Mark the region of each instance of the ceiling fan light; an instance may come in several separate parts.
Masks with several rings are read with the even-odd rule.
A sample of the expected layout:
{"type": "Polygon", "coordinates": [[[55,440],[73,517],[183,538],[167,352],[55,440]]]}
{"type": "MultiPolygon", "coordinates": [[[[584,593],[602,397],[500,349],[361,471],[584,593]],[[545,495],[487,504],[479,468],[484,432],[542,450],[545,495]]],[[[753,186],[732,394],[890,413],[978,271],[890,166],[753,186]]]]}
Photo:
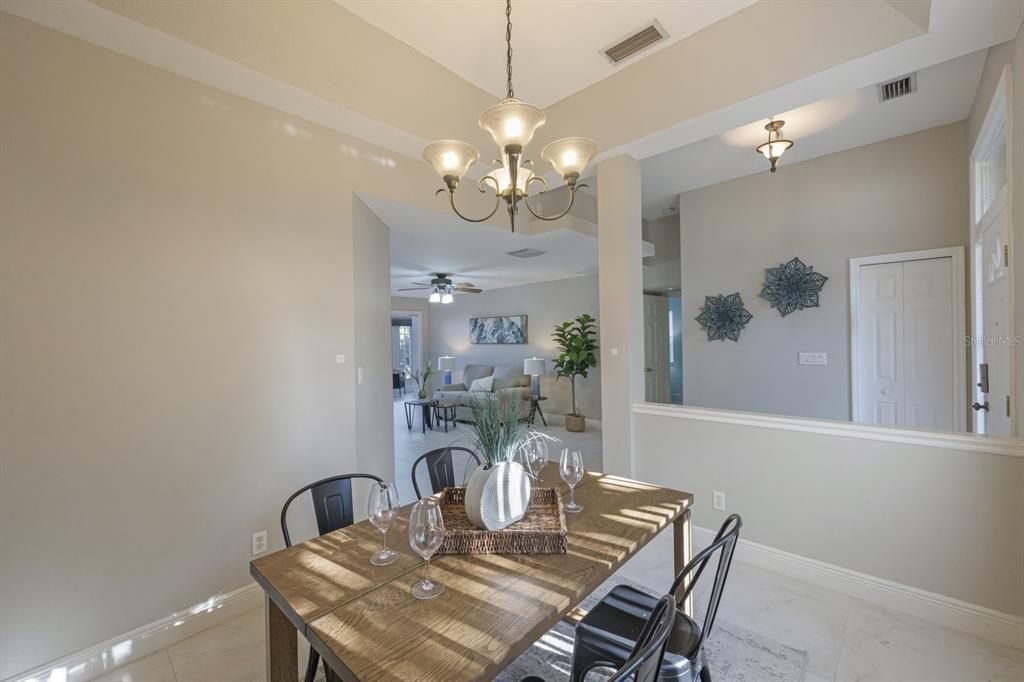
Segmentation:
{"type": "Polygon", "coordinates": [[[479,120],[480,127],[490,133],[497,145],[503,152],[510,147],[518,149],[519,153],[531,141],[536,130],[545,123],[545,115],[542,109],[513,97],[505,99],[484,111],[479,120]]]}
{"type": "Polygon", "coordinates": [[[428,299],[430,303],[439,303],[442,299],[441,294],[437,291],[433,291],[430,295],[428,299]]]}
{"type": "Polygon", "coordinates": [[[443,304],[449,304],[453,302],[453,295],[447,292],[440,296],[440,302],[443,304]]]}
{"type": "Polygon", "coordinates": [[[424,159],[430,163],[434,169],[442,178],[453,177],[457,180],[462,178],[468,170],[479,158],[479,152],[470,144],[455,140],[441,140],[432,143],[425,147],[423,153],[424,159]]]}
{"type": "Polygon", "coordinates": [[[581,137],[569,137],[552,142],[545,146],[541,153],[542,159],[548,162],[563,178],[578,177],[582,174],[587,165],[596,153],[596,144],[591,140],[581,137]]]}

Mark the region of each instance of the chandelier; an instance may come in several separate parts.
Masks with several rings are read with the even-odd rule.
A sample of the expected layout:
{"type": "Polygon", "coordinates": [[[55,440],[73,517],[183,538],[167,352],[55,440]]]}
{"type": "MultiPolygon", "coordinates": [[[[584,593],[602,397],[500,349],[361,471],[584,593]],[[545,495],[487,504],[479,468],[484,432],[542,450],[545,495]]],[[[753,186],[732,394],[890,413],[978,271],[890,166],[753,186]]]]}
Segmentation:
{"type": "Polygon", "coordinates": [[[501,153],[501,159],[494,162],[494,170],[482,177],[476,184],[480,193],[495,192],[495,204],[490,213],[480,218],[467,217],[456,207],[454,194],[460,180],[479,158],[479,152],[470,144],[455,140],[442,140],[431,143],[423,150],[423,156],[443,179],[446,187],[437,190],[436,194],[448,191],[450,207],[461,218],[469,222],[483,222],[495,214],[504,199],[513,233],[519,204],[523,204],[535,218],[547,221],[556,220],[566,215],[573,206],[577,190],[587,185],[576,183],[596,151],[596,143],[584,137],[569,137],[552,142],[542,149],[541,158],[549,163],[564,180],[569,189],[569,204],[560,214],[546,217],[538,214],[528,202],[531,183],[540,183],[540,194],[548,190],[546,179],[534,172],[532,161],[522,158],[536,130],[545,123],[544,111],[515,97],[512,82],[511,0],[506,0],[506,33],[507,97],[485,111],[479,118],[479,126],[491,134],[501,153]]]}
{"type": "Polygon", "coordinates": [[[785,124],[785,121],[773,119],[763,127],[768,133],[768,141],[756,147],[756,151],[764,156],[770,163],[770,172],[775,174],[778,162],[784,152],[793,146],[794,142],[782,138],[781,130],[785,124]]]}

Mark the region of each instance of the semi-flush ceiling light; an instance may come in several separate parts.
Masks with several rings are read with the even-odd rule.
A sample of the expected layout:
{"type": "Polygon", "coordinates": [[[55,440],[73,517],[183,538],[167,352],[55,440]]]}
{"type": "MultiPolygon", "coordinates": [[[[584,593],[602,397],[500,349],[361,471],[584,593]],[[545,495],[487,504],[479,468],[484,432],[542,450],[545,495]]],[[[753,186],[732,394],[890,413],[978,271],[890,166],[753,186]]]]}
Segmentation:
{"type": "Polygon", "coordinates": [[[495,161],[495,169],[476,182],[479,192],[495,191],[495,208],[485,217],[471,218],[464,215],[455,207],[454,192],[460,180],[479,158],[479,153],[472,145],[455,140],[442,140],[431,143],[424,149],[423,156],[444,180],[452,209],[460,217],[470,222],[482,222],[494,215],[500,206],[501,200],[505,199],[513,233],[519,203],[523,203],[534,217],[543,220],[556,220],[567,214],[573,205],[576,191],[586,185],[576,183],[596,151],[595,143],[584,137],[572,137],[554,141],[543,148],[541,158],[552,165],[569,187],[569,204],[561,214],[548,217],[537,214],[528,203],[529,187],[534,180],[542,185],[541,194],[547,190],[547,182],[531,168],[533,162],[521,159],[536,130],[545,123],[545,114],[541,109],[516,98],[512,87],[511,0],[506,1],[507,97],[485,111],[479,118],[479,126],[490,133],[501,153],[501,161],[495,161]]]}
{"type": "Polygon", "coordinates": [[[768,134],[768,141],[756,147],[756,151],[764,156],[770,163],[770,172],[775,173],[778,162],[784,152],[794,145],[793,141],[781,138],[781,130],[785,123],[784,120],[773,120],[764,126],[768,134]]]}

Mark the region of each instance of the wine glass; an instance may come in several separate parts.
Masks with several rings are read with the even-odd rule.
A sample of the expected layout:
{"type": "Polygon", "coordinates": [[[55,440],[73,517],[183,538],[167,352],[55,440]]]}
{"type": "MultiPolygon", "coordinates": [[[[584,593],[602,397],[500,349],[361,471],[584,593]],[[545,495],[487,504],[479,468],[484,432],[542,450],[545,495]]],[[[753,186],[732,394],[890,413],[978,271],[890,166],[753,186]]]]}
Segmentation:
{"type": "Polygon", "coordinates": [[[560,473],[562,480],[570,487],[570,501],[564,505],[564,511],[570,513],[577,513],[582,511],[583,507],[575,502],[574,494],[576,485],[582,480],[584,473],[584,467],[581,450],[575,449],[563,448],[560,461],[560,473]]]}
{"type": "Polygon", "coordinates": [[[521,458],[531,476],[535,479],[539,477],[544,467],[548,461],[548,446],[545,438],[538,436],[529,439],[521,448],[521,458]]]}
{"type": "Polygon", "coordinates": [[[370,561],[372,565],[381,566],[388,565],[398,560],[400,553],[387,548],[386,541],[387,532],[397,517],[397,512],[400,505],[397,488],[394,482],[382,482],[371,486],[368,499],[368,517],[371,522],[382,534],[381,550],[371,556],[370,561]]]}
{"type": "Polygon", "coordinates": [[[409,539],[410,547],[425,560],[425,578],[413,585],[411,591],[413,596],[418,599],[432,599],[444,592],[445,587],[430,580],[430,559],[440,546],[444,536],[444,526],[439,501],[435,498],[426,498],[415,503],[411,512],[409,526],[409,539]]]}

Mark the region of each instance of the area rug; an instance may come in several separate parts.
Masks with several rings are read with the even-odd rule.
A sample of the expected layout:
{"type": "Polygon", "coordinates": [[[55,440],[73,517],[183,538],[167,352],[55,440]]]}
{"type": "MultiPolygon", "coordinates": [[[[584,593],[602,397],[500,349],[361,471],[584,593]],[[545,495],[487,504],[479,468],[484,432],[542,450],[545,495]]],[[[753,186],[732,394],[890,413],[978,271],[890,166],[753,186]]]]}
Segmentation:
{"type": "MultiPolygon", "coordinates": [[[[801,682],[805,676],[808,658],[807,653],[784,645],[768,637],[750,631],[720,618],[716,620],[712,634],[705,646],[708,663],[714,682],[801,682]]],[[[529,675],[541,676],[548,682],[558,682],[569,679],[573,645],[573,627],[561,621],[518,658],[496,678],[500,682],[516,682],[529,675]]],[[[601,586],[580,605],[584,608],[592,607],[614,584],[627,583],[645,589],[629,581],[617,579],[601,586]]],[[[587,680],[605,679],[595,671],[587,680]]]]}

